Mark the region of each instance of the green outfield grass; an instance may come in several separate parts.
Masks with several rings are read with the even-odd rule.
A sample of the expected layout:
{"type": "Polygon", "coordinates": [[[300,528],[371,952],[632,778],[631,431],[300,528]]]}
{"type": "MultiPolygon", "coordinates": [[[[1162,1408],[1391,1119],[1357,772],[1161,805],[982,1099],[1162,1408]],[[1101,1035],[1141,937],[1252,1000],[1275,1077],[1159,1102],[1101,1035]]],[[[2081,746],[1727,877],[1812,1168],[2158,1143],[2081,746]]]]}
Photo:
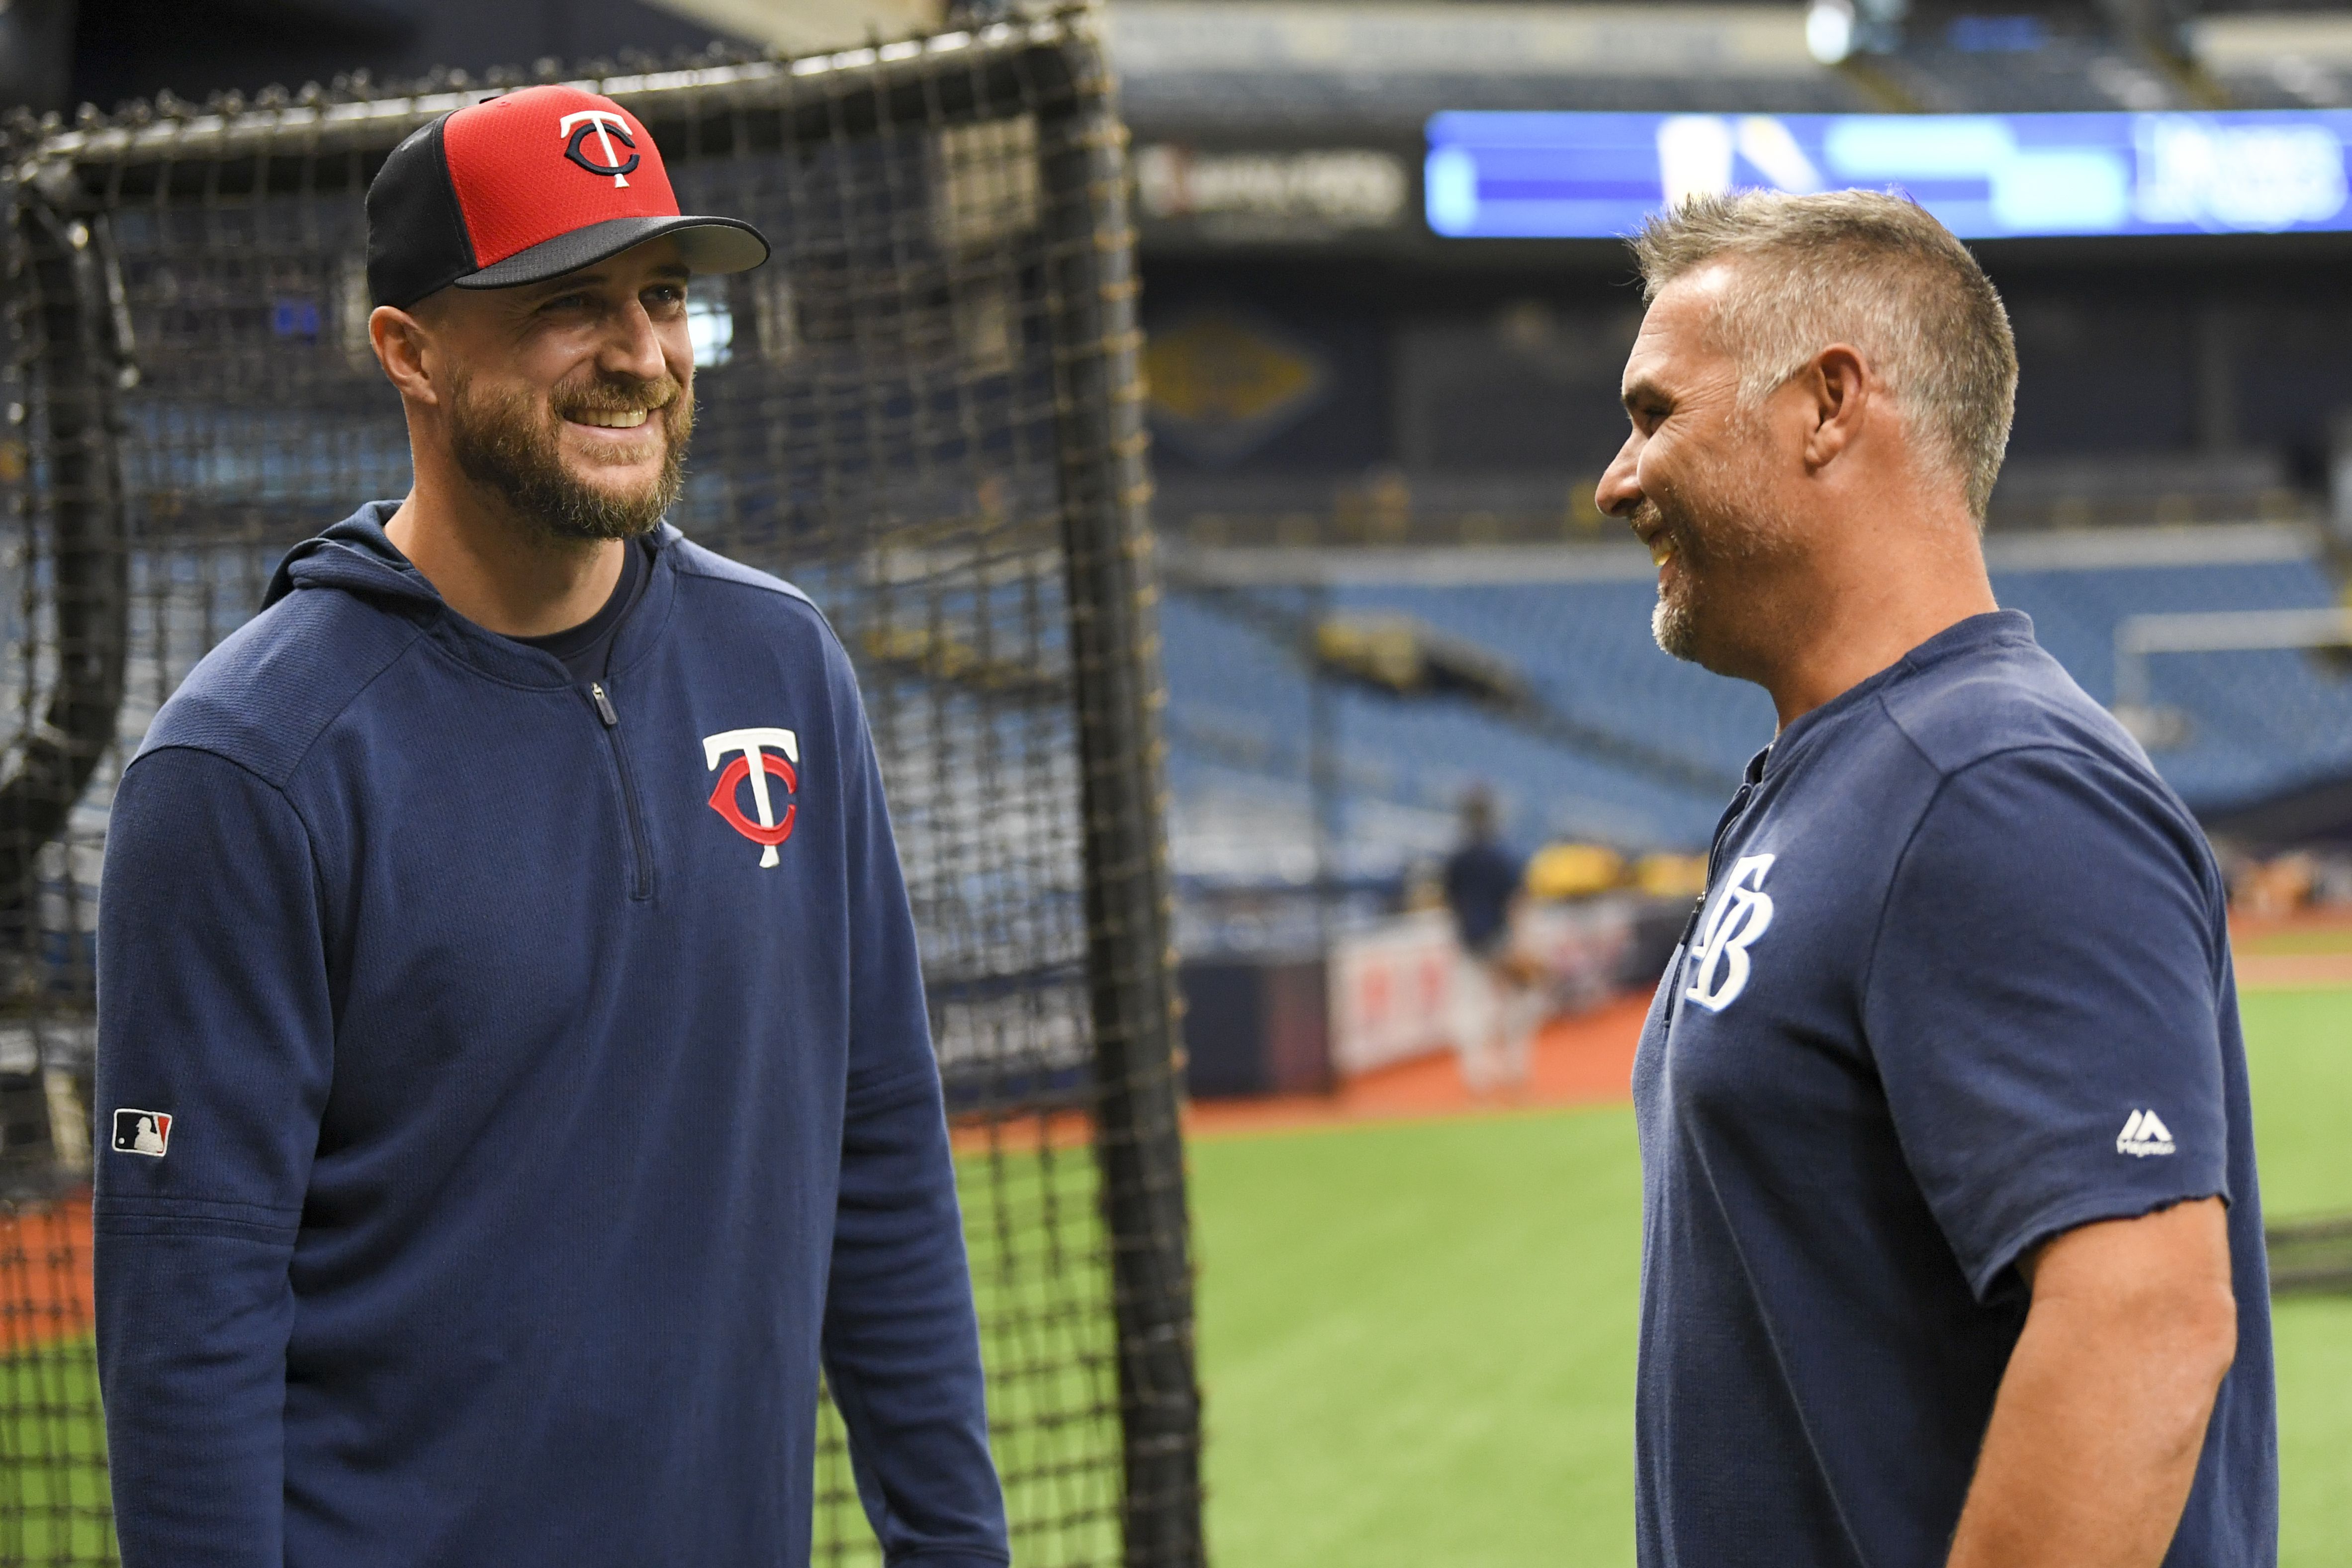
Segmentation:
{"type": "MultiPolygon", "coordinates": [[[[1226,1568],[1602,1565],[1631,1563],[1631,1411],[1638,1257],[1639,1169],[1629,1110],[1608,1110],[1203,1142],[1192,1153],[1202,1285],[1202,1356],[1209,1403],[1210,1529],[1214,1559],[1226,1568]]],[[[2244,999],[2267,1206],[2274,1216],[2352,1208],[2352,1149],[2338,1130],[2352,1098],[2352,992],[2256,993],[2244,999]]],[[[2352,1298],[2282,1302],[2275,1316],[2281,1365],[2285,1568],[2336,1568],[2352,1524],[2352,1298]]]]}
{"type": "Polygon", "coordinates": [[[79,1564],[111,1562],[111,1539],[92,1348],[86,1337],[0,1363],[0,1563],[79,1564]]]}
{"type": "MultiPolygon", "coordinates": [[[[2256,1105],[2256,1133],[2266,1215],[2273,1220],[2352,1211],[2352,1143],[2341,1132],[2345,1113],[2352,1108],[2352,990],[2252,993],[2242,1001],[2256,1105]]],[[[2279,1366],[2283,1481],[2282,1568],[2336,1568],[2346,1561],[2346,1542],[2352,1537],[2352,1296],[2294,1299],[2278,1303],[2273,1316],[2279,1366]]]]}

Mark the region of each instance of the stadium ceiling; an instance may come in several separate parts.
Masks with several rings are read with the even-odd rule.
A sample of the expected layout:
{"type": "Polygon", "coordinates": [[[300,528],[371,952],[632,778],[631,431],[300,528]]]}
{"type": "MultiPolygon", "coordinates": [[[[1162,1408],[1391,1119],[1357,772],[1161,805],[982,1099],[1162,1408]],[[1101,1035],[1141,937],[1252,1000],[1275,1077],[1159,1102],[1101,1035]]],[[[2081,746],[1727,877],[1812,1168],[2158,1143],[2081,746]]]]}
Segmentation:
{"type": "Polygon", "coordinates": [[[1774,5],[1545,5],[1520,3],[1466,5],[1438,0],[1395,0],[1344,7],[1306,0],[1236,5],[1228,0],[1117,0],[1108,7],[1110,46],[1127,77],[1234,72],[1264,75],[1504,74],[1509,76],[1819,76],[1823,68],[1807,50],[1801,8],[1774,5]]]}
{"type": "Polygon", "coordinates": [[[1778,5],[1553,5],[1395,0],[1344,6],[1295,0],[1247,5],[1211,0],[1115,0],[1106,10],[1110,57],[1120,74],[1126,112],[1138,128],[1222,127],[1307,135],[1391,130],[1414,133],[1427,115],[1444,109],[1633,108],[1786,111],[1872,108],[1871,100],[1807,51],[1802,8],[1778,5]]]}
{"type": "Polygon", "coordinates": [[[944,18],[942,0],[653,0],[661,8],[712,29],[795,55],[862,45],[876,36],[889,40],[938,30],[944,18]]]}
{"type": "Polygon", "coordinates": [[[1516,0],[1377,0],[1347,5],[1307,0],[1112,0],[1106,11],[1109,55],[1120,76],[1123,110],[1134,133],[1139,216],[1146,250],[1156,253],[1266,246],[1391,249],[1426,242],[1417,194],[1427,120],[1442,110],[1577,106],[1780,113],[1867,109],[1871,101],[1807,51],[1802,7],[1791,5],[1546,5],[1516,0]]]}

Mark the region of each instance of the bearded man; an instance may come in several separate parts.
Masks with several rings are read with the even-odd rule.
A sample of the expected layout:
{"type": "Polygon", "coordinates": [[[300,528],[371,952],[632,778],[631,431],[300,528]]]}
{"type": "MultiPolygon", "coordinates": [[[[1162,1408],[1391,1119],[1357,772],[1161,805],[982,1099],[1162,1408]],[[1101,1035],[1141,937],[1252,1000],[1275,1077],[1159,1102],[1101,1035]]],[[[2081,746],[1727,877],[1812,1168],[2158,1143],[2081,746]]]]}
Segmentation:
{"type": "Polygon", "coordinates": [[[1655,996],[1634,1068],[1646,1210],[1637,1426],[1637,1543],[1646,1568],[2256,1568],[2275,1563],[2276,1462],[2268,1298],[2247,1088],[2220,874],[2198,826],[2128,735],[2038,647],[2026,616],[1997,608],[1979,538],[2012,412],[2017,358],[2001,302],[1969,252],[1922,210],[1891,195],[1705,197],[1650,224],[1634,243],[1650,306],[1622,379],[1633,430],[1600,487],[1600,503],[1632,524],[1659,564],[1656,639],[1667,652],[1766,688],[1780,719],[1717,829],[1706,892],[1655,996]]]}
{"type": "Polygon", "coordinates": [[[820,1362],[849,1429],[860,1489],[889,1563],[965,1568],[1008,1562],[1002,1498],[989,1453],[973,1307],[910,912],[856,688],[840,643],[795,589],[691,544],[661,520],[678,494],[694,407],[688,279],[759,266],[769,247],[748,224],[681,216],[649,132],[610,99],[545,86],[457,110],[400,145],[368,192],[372,342],[408,418],[415,482],[292,552],[256,618],[205,658],[158,716],[116,795],[101,898],[100,1160],[96,1203],[98,1326],[117,1523],[125,1568],[806,1563],[820,1362]]]}

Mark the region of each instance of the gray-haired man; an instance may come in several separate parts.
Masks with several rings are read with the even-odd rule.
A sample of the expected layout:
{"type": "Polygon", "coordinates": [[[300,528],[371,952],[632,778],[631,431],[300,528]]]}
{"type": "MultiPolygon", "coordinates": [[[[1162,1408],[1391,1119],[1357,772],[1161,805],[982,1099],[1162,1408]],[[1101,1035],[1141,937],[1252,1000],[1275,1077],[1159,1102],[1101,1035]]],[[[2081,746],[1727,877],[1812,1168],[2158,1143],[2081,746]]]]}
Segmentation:
{"type": "Polygon", "coordinates": [[[1633,430],[1599,490],[1659,563],[1658,641],[1668,652],[1767,688],[1781,720],[1717,829],[1707,893],[1657,992],[1634,1074],[1645,1173],[1645,1263],[1637,1420],[1639,1555],[1656,1568],[1950,1564],[1952,1568],[2251,1568],[2275,1561],[2276,1487],[2270,1331],[2248,1100],[2220,876],[2196,824],[2129,737],[2037,647],[2025,616],[1996,607],[1978,536],[2010,425],[2017,362],[2001,303],[1965,247],[1907,201],[1853,193],[1706,198],[1653,223],[1635,242],[1651,306],[1622,380],[1633,430]]]}

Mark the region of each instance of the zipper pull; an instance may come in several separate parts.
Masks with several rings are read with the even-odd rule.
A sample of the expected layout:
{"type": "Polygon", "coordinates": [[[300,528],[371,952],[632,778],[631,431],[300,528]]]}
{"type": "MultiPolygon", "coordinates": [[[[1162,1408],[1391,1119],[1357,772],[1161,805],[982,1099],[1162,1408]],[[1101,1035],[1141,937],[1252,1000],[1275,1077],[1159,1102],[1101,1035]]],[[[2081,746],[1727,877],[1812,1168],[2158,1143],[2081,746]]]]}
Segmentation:
{"type": "Polygon", "coordinates": [[[1677,945],[1687,948],[1697,929],[1706,907],[1706,894],[1703,890],[1696,898],[1677,945]]]}
{"type": "Polygon", "coordinates": [[[601,682],[591,682],[589,688],[591,697],[599,717],[605,727],[612,728],[617,725],[617,713],[601,682]]]}

